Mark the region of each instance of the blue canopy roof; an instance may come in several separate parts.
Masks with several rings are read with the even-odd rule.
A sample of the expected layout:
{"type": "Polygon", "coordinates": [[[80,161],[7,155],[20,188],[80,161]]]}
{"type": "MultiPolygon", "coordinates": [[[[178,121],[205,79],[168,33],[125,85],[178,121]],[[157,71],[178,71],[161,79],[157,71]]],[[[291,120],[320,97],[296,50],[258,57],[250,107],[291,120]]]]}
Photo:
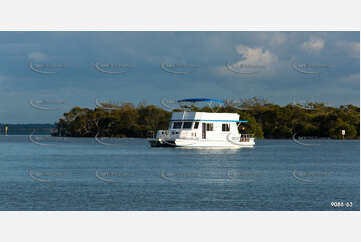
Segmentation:
{"type": "Polygon", "coordinates": [[[222,100],[217,99],[203,98],[190,98],[186,99],[179,100],[176,102],[194,102],[192,103],[197,102],[213,102],[224,103],[224,101],[222,100]]]}

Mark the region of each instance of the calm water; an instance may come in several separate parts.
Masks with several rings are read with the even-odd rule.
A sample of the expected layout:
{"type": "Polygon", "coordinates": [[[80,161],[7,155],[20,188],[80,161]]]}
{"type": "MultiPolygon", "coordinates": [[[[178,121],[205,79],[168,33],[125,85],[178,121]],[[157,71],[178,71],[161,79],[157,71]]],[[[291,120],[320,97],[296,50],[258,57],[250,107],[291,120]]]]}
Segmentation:
{"type": "Polygon", "coordinates": [[[303,140],[306,145],[298,144],[291,140],[256,140],[256,147],[252,149],[230,150],[194,150],[167,148],[150,148],[145,139],[104,139],[100,140],[81,138],[58,138],[42,136],[0,136],[0,210],[332,210],[360,210],[360,142],[356,140],[349,141],[321,140],[303,140]],[[343,202],[343,206],[336,207],[331,205],[332,202],[343,202]]]}

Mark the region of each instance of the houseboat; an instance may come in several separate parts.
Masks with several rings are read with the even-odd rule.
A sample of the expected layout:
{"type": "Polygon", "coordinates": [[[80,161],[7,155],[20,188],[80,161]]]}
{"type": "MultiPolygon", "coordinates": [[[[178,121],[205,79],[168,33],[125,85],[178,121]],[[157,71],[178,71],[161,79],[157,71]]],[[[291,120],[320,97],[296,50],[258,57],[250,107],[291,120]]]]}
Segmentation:
{"type": "Polygon", "coordinates": [[[240,116],[236,113],[221,113],[199,112],[185,112],[174,112],[173,111],[168,130],[158,130],[153,138],[149,139],[149,142],[152,147],[173,147],[196,148],[254,148],[255,142],[252,134],[240,134],[238,127],[241,123],[246,123],[249,121],[239,121],[240,116]]]}

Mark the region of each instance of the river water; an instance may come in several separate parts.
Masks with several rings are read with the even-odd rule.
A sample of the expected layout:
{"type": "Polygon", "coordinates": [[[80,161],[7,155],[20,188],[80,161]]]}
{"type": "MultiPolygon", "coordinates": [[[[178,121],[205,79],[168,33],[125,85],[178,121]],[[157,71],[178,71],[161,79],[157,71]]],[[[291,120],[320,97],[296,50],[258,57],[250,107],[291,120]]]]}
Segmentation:
{"type": "Polygon", "coordinates": [[[304,140],[297,142],[290,140],[256,140],[256,146],[252,149],[228,150],[197,150],[173,148],[150,148],[146,139],[116,139],[66,138],[42,136],[0,136],[0,210],[178,210],[182,211],[195,210],[262,210],[285,211],[294,210],[360,210],[360,140],[304,140]]]}

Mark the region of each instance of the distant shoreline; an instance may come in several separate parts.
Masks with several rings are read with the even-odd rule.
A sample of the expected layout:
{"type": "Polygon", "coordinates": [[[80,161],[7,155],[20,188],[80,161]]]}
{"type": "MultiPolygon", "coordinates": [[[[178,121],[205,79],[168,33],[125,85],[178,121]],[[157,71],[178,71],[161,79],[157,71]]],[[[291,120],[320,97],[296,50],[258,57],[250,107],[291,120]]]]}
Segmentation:
{"type": "Polygon", "coordinates": [[[7,135],[28,135],[32,134],[41,135],[51,135],[54,131],[56,129],[56,125],[54,124],[47,123],[43,124],[32,123],[28,124],[10,124],[0,123],[0,136],[6,135],[5,134],[5,127],[8,127],[7,135]]]}

